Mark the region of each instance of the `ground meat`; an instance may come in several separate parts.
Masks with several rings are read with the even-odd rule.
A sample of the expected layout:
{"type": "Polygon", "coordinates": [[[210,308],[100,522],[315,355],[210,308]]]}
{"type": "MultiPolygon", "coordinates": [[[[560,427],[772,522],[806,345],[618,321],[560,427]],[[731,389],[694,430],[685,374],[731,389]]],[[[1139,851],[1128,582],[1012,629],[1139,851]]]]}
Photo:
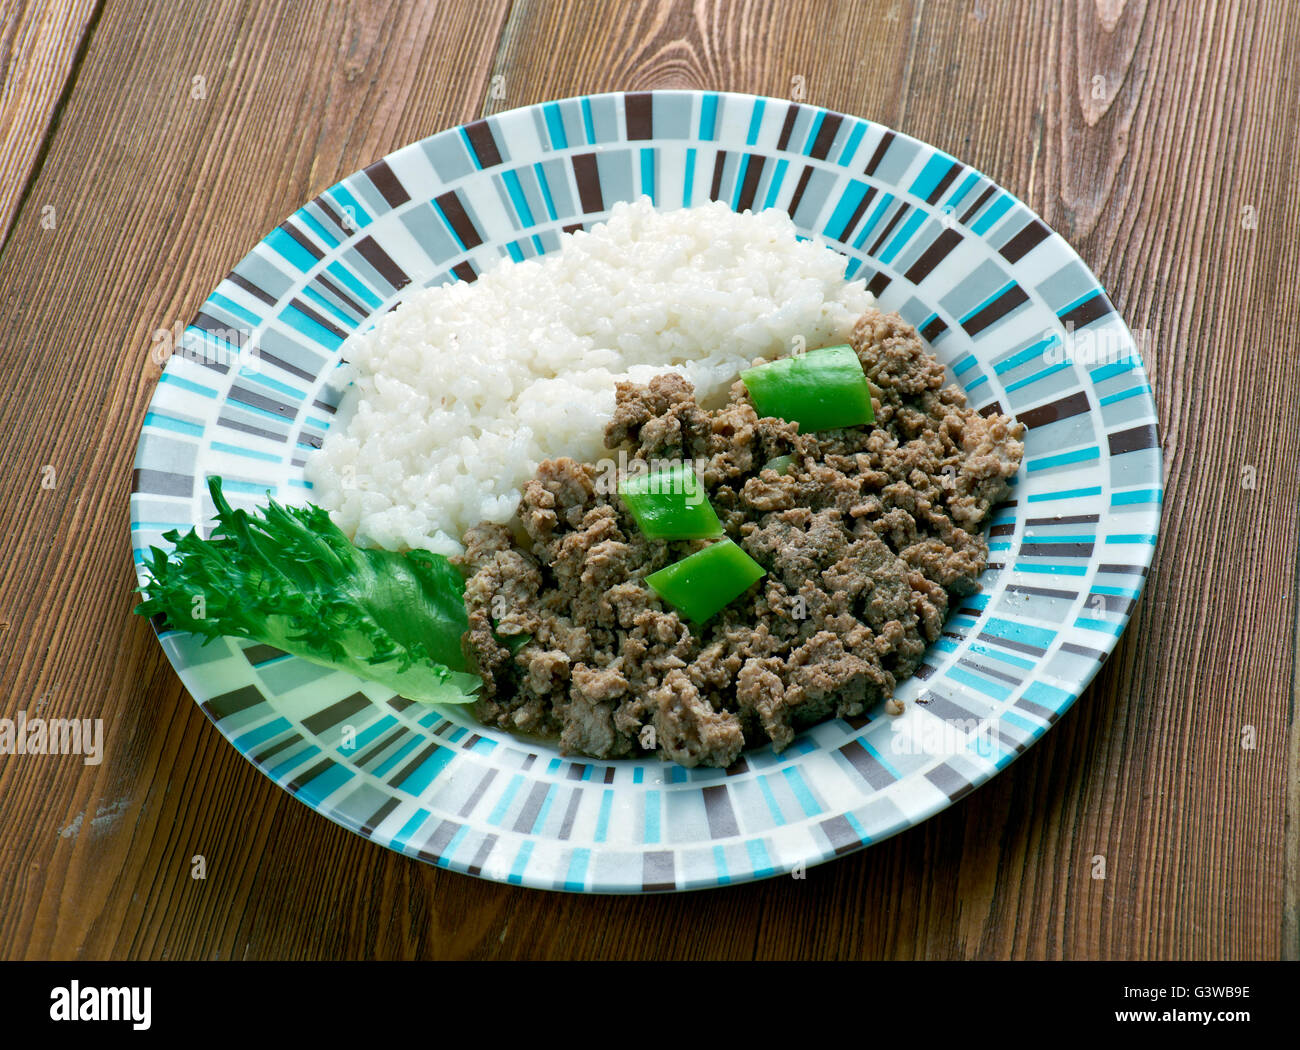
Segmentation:
{"type": "Polygon", "coordinates": [[[938,638],[952,598],[974,592],[989,553],[981,532],[993,505],[1006,497],[1023,455],[1023,427],[1006,416],[974,412],[911,327],[895,315],[870,310],[857,321],[851,340],[872,386],[875,424],[801,435],[796,424],[758,416],[741,382],[721,409],[704,410],[687,381],[673,372],[653,378],[646,386],[620,382],[605,444],[643,462],[691,460],[728,535],[767,570],[763,578],[703,626],[688,624],[644,582],[646,576],[710,542],[647,540],[596,467],[564,458],[543,463],[524,490],[518,513],[522,539],[502,525],[479,525],[466,536],[467,655],[485,681],[476,712],[486,723],[555,739],[566,754],[611,758],[657,753],[685,765],[731,766],[744,748],[770,742],[779,752],[800,729],[830,717],[858,715],[881,701],[896,714],[895,686],[918,668],[927,645],[938,638]],[[777,457],[791,457],[784,474],[763,466],[777,457]]]}

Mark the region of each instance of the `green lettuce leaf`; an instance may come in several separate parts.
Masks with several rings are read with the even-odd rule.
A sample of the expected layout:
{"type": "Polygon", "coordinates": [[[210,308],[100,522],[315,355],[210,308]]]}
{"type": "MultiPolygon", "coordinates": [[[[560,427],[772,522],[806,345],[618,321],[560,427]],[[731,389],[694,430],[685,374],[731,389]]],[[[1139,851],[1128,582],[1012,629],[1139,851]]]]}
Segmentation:
{"type": "Polygon", "coordinates": [[[171,627],[214,638],[227,635],[265,643],[327,667],[343,669],[379,683],[412,700],[439,703],[471,703],[482,679],[468,671],[460,640],[468,626],[462,575],[446,557],[423,550],[400,552],[355,547],[319,506],[285,507],[272,500],[255,514],[232,508],[222,494],[220,477],[209,477],[209,487],[217,512],[212,538],[202,539],[193,528],[183,536],[175,529],[163,535],[175,547],[170,553],[153,546],[143,565],[149,579],[137,590],[147,595],[134,612],[147,617],[163,615],[171,627]]]}

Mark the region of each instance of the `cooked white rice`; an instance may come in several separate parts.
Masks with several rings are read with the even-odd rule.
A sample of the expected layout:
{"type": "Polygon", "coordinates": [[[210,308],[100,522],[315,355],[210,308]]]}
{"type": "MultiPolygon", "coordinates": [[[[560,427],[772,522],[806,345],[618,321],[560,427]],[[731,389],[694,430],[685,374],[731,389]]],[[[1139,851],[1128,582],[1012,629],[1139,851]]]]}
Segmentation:
{"type": "Polygon", "coordinates": [[[825,246],[799,240],[787,214],[777,211],[737,214],[721,202],[661,213],[645,199],[615,206],[607,223],[562,237],[563,250],[522,262],[503,260],[471,283],[459,282],[417,292],[343,347],[350,386],[321,448],[306,464],[314,499],[358,545],[455,553],[465,530],[479,521],[509,522],[525,484],[543,459],[566,456],[593,462],[603,457],[603,429],[612,414],[616,382],[627,379],[643,383],[661,371],[676,370],[690,380],[701,400],[723,393],[752,359],[787,353],[802,336],[809,348],[846,341],[853,322],[874,300],[861,281],[843,280],[844,258],[825,246]]]}

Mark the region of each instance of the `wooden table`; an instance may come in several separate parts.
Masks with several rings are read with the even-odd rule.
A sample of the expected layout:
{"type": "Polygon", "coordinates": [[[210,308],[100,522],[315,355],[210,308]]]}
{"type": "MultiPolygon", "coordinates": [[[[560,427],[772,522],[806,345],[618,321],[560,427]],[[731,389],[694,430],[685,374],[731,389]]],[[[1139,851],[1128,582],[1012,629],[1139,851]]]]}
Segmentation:
{"type": "Polygon", "coordinates": [[[440,4],[136,0],[6,0],[0,32],[0,300],[3,581],[0,585],[0,716],[104,718],[104,761],[29,755],[0,757],[0,954],[8,958],[1300,958],[1300,735],[1293,723],[1298,576],[1300,198],[1294,193],[1300,7],[1262,3],[1215,5],[1127,2],[641,3],[457,0],[440,4]],[[872,118],[923,139],[978,167],[1025,200],[1082,253],[1148,350],[1168,478],[1164,518],[1148,586],[1115,653],[1064,721],[1001,776],[932,820],[873,848],[788,878],[705,892],[643,898],[583,897],[503,886],[412,862],[332,825],[274,785],[222,738],[186,693],[134,603],[127,509],[136,439],[160,370],[149,354],[155,332],[189,320],[213,286],[273,225],[330,184],[408,141],[497,110],[587,91],[708,87],[787,96],[872,118]],[[206,879],[191,878],[193,856],[206,858],[206,879]]]}

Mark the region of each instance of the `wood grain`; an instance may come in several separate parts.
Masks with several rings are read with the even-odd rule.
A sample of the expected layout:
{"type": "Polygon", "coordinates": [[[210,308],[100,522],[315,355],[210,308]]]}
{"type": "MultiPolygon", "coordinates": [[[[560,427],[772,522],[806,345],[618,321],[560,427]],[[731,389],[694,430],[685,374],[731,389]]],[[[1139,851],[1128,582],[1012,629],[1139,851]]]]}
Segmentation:
{"type": "MultiPolygon", "coordinates": [[[[107,757],[98,767],[53,757],[8,758],[0,767],[3,886],[24,902],[0,914],[0,951],[21,957],[217,956],[294,950],[279,921],[294,910],[266,893],[290,872],[288,895],[309,907],[319,904],[309,868],[357,845],[329,831],[216,737],[169,667],[145,623],[134,616],[127,508],[134,441],[160,369],[148,359],[151,332],[189,319],[220,277],[288,211],[397,144],[475,116],[506,5],[313,4],[249,5],[233,2],[109,6],[98,25],[30,199],[57,205],[57,228],[44,229],[32,207],[17,216],[0,268],[5,397],[0,418],[6,453],[0,480],[0,515],[7,541],[0,604],[0,690],[4,716],[104,717],[107,757]],[[190,879],[190,858],[207,857],[208,879],[190,879]],[[41,488],[43,466],[53,467],[53,488],[41,488]]],[[[305,953],[342,953],[343,923],[323,938],[304,922],[297,932],[305,953]]],[[[358,864],[336,858],[335,908],[349,899],[358,864]]],[[[359,867],[390,862],[372,852],[359,867]]]]}
{"type": "Polygon", "coordinates": [[[1299,957],[1300,747],[1294,725],[1300,529],[1300,342],[1295,329],[1300,222],[1289,165],[1298,132],[1297,10],[1260,2],[1178,6],[1118,0],[1072,3],[647,3],[619,8],[593,2],[245,5],[107,5],[0,265],[4,385],[0,519],[8,544],[0,589],[0,715],[104,716],[108,743],[102,766],[33,758],[0,764],[0,893],[0,954],[16,958],[1194,958],[1299,957]],[[791,879],[660,898],[588,898],[507,887],[423,866],[377,848],[321,819],[246,763],[201,716],[132,606],[126,503],[135,439],[159,370],[147,362],[150,332],[188,318],[225,271],[273,224],[337,178],[416,137],[480,114],[583,91],[706,87],[789,96],[880,120],[976,165],[1031,205],[1080,252],[1145,345],[1160,415],[1168,487],[1159,545],[1144,595],[1118,648],[1072,711],[1033,749],[963,802],[894,839],[791,879]],[[31,201],[56,202],[59,229],[42,231],[31,201]],[[194,855],[206,858],[207,879],[189,877],[194,855]],[[41,489],[41,466],[55,467],[57,486],[41,489]]]}
{"type": "Polygon", "coordinates": [[[100,6],[99,0],[58,0],[32,3],[6,0],[0,11],[0,144],[0,251],[6,239],[13,219],[44,149],[50,127],[55,121],[77,63],[83,38],[92,28],[100,6]]]}

